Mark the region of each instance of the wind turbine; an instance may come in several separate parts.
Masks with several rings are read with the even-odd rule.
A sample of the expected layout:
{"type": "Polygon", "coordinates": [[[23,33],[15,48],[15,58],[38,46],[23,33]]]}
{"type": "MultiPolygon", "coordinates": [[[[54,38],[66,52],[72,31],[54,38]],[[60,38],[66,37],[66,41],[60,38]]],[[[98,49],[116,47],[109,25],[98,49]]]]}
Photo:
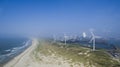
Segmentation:
{"type": "Polygon", "coordinates": [[[64,40],[65,44],[66,46],[66,41],[67,37],[65,33],[64,35],[64,39],[65,41],[64,40]]]}
{"type": "Polygon", "coordinates": [[[93,45],[93,51],[95,51],[95,47],[96,49],[95,44],[95,38],[96,38],[93,32],[91,31],[90,31],[92,36],[91,40],[88,42],[91,43],[92,41],[93,45]]]}
{"type": "Polygon", "coordinates": [[[87,38],[85,37],[87,36],[85,32],[83,32],[83,38],[87,38]]]}

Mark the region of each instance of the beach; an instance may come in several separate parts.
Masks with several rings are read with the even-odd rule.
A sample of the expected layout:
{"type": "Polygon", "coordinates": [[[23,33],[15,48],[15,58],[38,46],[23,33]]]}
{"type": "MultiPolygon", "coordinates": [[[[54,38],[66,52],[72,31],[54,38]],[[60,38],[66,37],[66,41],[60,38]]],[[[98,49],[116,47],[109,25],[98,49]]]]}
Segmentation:
{"type": "Polygon", "coordinates": [[[26,66],[31,60],[29,59],[31,59],[30,55],[33,50],[35,49],[38,42],[37,39],[33,39],[32,41],[32,45],[28,48],[22,53],[14,58],[3,66],[4,67],[26,67],[26,66]]]}

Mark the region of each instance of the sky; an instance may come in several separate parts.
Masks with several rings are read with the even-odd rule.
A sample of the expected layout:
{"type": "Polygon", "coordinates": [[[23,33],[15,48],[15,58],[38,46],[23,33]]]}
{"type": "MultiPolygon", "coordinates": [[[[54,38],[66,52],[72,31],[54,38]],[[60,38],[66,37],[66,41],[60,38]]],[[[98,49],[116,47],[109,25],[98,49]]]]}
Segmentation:
{"type": "Polygon", "coordinates": [[[65,33],[70,34],[82,34],[80,33],[85,32],[89,33],[89,29],[93,29],[95,34],[98,35],[105,36],[120,37],[120,33],[119,29],[120,23],[120,0],[0,0],[0,34],[3,35],[7,34],[8,35],[24,35],[31,36],[42,35],[61,34],[65,33]]]}

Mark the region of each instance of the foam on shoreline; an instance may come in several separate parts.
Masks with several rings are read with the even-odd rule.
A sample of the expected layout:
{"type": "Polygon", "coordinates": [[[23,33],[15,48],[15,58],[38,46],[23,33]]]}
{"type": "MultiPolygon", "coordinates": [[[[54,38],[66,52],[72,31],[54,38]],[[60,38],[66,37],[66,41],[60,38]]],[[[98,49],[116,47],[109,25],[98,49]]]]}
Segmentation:
{"type": "MultiPolygon", "coordinates": [[[[27,44],[30,42],[27,42],[25,46],[20,47],[19,49],[22,48],[29,46],[29,47],[24,50],[26,51],[22,51],[22,53],[18,55],[5,64],[4,63],[3,67],[8,67],[12,66],[18,62],[22,57],[23,56],[28,53],[33,46],[34,44],[34,40],[33,38],[32,43],[31,45],[27,44]]],[[[16,48],[15,47],[15,49],[16,49],[16,48]]]]}

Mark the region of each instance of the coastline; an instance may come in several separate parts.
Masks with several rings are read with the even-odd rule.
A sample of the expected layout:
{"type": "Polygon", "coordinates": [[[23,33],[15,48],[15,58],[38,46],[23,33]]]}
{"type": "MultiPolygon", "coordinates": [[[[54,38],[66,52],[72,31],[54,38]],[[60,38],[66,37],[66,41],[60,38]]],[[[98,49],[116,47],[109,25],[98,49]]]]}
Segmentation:
{"type": "Polygon", "coordinates": [[[15,57],[7,63],[2,66],[5,67],[23,67],[21,65],[25,64],[27,63],[23,63],[29,61],[30,58],[29,57],[32,51],[35,49],[38,42],[37,39],[32,39],[32,45],[30,46],[24,51],[19,55],[15,57]]]}
{"type": "Polygon", "coordinates": [[[72,67],[70,66],[75,67],[99,67],[97,66],[101,67],[106,66],[104,67],[108,66],[110,67],[111,65],[116,67],[120,65],[119,64],[118,61],[115,60],[110,57],[109,55],[102,51],[97,51],[93,52],[93,51],[91,52],[89,48],[79,47],[74,46],[70,47],[70,45],[66,50],[66,47],[62,47],[62,49],[59,45],[58,47],[59,44],[52,43],[47,41],[43,41],[39,42],[38,41],[37,39],[32,39],[32,45],[28,48],[22,53],[3,66],[4,67],[72,67]],[[96,66],[94,63],[101,63],[105,65],[98,64],[96,66]],[[88,61],[91,60],[92,62],[88,61]],[[98,59],[101,58],[101,60],[98,59]]]}

